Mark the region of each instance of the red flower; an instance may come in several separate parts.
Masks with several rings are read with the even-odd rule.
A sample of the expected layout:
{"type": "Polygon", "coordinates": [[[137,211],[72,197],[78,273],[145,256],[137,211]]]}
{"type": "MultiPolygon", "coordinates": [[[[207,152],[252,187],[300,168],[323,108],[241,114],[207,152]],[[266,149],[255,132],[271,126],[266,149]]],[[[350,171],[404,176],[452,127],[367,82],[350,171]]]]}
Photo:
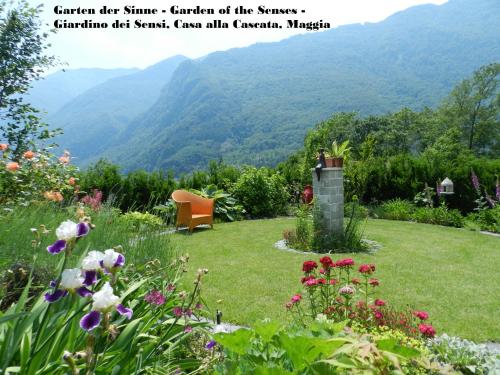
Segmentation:
{"type": "Polygon", "coordinates": [[[327,270],[330,268],[336,267],[335,266],[335,264],[329,256],[325,256],[320,259],[320,263],[322,264],[324,269],[327,270]]]}
{"type": "Polygon", "coordinates": [[[299,302],[302,298],[300,294],[298,294],[294,295],[291,299],[291,302],[294,303],[295,303],[299,302]]]}
{"type": "Polygon", "coordinates": [[[307,281],[316,279],[313,277],[315,276],[309,275],[311,276],[302,277],[301,279],[301,283],[303,284],[307,283],[307,281]]]}
{"type": "Polygon", "coordinates": [[[336,266],[341,267],[349,267],[354,265],[354,263],[353,259],[349,258],[345,258],[347,259],[343,259],[336,262],[336,266]]]}
{"type": "Polygon", "coordinates": [[[428,313],[424,311],[415,311],[414,314],[417,317],[421,320],[423,321],[428,319],[429,317],[428,313]]]}
{"type": "Polygon", "coordinates": [[[369,280],[369,284],[374,287],[377,286],[379,286],[379,281],[380,280],[376,279],[373,278],[369,280]]]}
{"type": "Polygon", "coordinates": [[[309,279],[305,282],[306,287],[307,286],[313,286],[317,284],[318,283],[316,279],[315,278],[311,278],[309,279]]]}
{"type": "Polygon", "coordinates": [[[352,284],[356,285],[360,284],[361,280],[360,282],[360,279],[356,278],[354,278],[351,280],[352,284]]]}
{"type": "Polygon", "coordinates": [[[337,282],[337,280],[335,279],[331,279],[330,282],[331,285],[335,285],[337,282]]]}
{"type": "Polygon", "coordinates": [[[374,317],[379,320],[383,318],[383,314],[380,311],[376,310],[374,312],[374,317]]]}
{"type": "Polygon", "coordinates": [[[29,150],[25,152],[24,151],[23,157],[26,159],[32,159],[35,155],[33,151],[29,150]]]}
{"type": "Polygon", "coordinates": [[[326,284],[326,279],[322,278],[321,279],[317,279],[317,283],[320,284],[324,284],[322,285],[326,284]]]}
{"type": "Polygon", "coordinates": [[[308,273],[312,272],[312,271],[318,267],[317,263],[314,261],[305,261],[303,264],[303,269],[302,267],[303,272],[308,273]]]}
{"type": "Polygon", "coordinates": [[[420,324],[419,327],[420,332],[425,336],[431,338],[435,336],[436,332],[432,325],[428,324],[420,324]]]}
{"type": "Polygon", "coordinates": [[[323,269],[324,268],[320,269],[319,273],[321,274],[325,274],[325,270],[323,269]]]}
{"type": "Polygon", "coordinates": [[[361,273],[370,274],[374,272],[375,270],[375,265],[371,264],[364,264],[359,267],[359,272],[361,273]]]}
{"type": "Polygon", "coordinates": [[[376,299],[374,302],[375,305],[378,306],[385,306],[386,304],[386,302],[380,299],[376,299]]]}

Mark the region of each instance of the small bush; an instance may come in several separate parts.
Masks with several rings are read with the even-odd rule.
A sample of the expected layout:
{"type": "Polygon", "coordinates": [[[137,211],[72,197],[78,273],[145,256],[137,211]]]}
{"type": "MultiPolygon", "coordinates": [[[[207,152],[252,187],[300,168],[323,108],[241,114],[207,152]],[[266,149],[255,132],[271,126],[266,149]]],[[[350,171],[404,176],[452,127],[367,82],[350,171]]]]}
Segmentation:
{"type": "Polygon", "coordinates": [[[378,217],[382,219],[395,220],[399,220],[406,221],[411,219],[412,215],[415,210],[415,205],[408,201],[397,198],[386,202],[376,209],[375,208],[375,213],[378,217]]]}
{"type": "Polygon", "coordinates": [[[294,229],[287,229],[283,231],[283,238],[285,242],[286,245],[290,247],[294,247],[297,242],[297,237],[296,233],[294,229]]]}
{"type": "Polygon", "coordinates": [[[161,218],[155,215],[151,214],[147,212],[143,213],[135,211],[133,212],[128,212],[121,216],[121,220],[125,222],[127,225],[131,226],[134,230],[139,231],[157,229],[163,225],[163,222],[161,218]]]}
{"type": "Polygon", "coordinates": [[[356,202],[349,202],[344,204],[344,215],[345,217],[349,217],[353,214],[357,218],[361,219],[365,219],[368,218],[370,213],[368,208],[361,205],[356,202]],[[353,208],[354,210],[354,214],[353,212],[353,208]]]}
{"type": "Polygon", "coordinates": [[[464,226],[464,219],[458,210],[450,209],[445,206],[441,206],[436,208],[424,207],[417,208],[410,218],[415,221],[420,223],[424,223],[455,227],[459,228],[464,226]]]}
{"type": "Polygon", "coordinates": [[[239,178],[234,186],[232,192],[236,198],[241,203],[248,214],[253,218],[274,217],[281,214],[285,214],[289,198],[285,185],[284,179],[279,174],[273,174],[269,169],[263,168],[257,169],[252,167],[245,170],[239,178]]]}
{"type": "Polygon", "coordinates": [[[478,224],[481,230],[488,231],[496,233],[500,233],[500,204],[495,207],[490,209],[483,209],[476,213],[471,214],[467,217],[470,219],[477,224],[478,224]]]}
{"type": "Polygon", "coordinates": [[[435,359],[440,362],[450,364],[456,370],[464,374],[496,374],[500,369],[500,357],[490,352],[485,348],[470,341],[450,336],[445,334],[428,341],[427,345],[435,359]]]}
{"type": "Polygon", "coordinates": [[[216,185],[211,184],[199,190],[191,189],[191,192],[205,198],[209,198],[214,200],[214,216],[221,221],[231,221],[240,220],[245,212],[243,208],[235,198],[230,194],[220,189],[218,189],[216,185]]]}

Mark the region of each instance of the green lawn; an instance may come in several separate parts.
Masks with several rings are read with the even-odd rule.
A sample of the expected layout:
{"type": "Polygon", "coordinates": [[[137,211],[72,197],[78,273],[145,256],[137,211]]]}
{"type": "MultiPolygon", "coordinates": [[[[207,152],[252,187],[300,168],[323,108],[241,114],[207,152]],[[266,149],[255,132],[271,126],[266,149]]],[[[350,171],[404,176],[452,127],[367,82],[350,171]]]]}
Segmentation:
{"type": "MultiPolygon", "coordinates": [[[[375,263],[377,267],[376,276],[382,281],[378,296],[400,306],[409,305],[429,312],[433,324],[439,331],[477,341],[500,340],[500,238],[460,229],[414,223],[380,220],[368,220],[365,231],[365,237],[379,242],[383,247],[375,254],[341,254],[333,259],[350,256],[359,264],[365,262],[375,263]]],[[[226,321],[248,324],[266,317],[287,320],[284,304],[292,294],[300,290],[301,262],[307,259],[319,259],[315,254],[298,254],[273,249],[273,244],[280,239],[283,229],[294,227],[294,220],[285,218],[271,220],[245,221],[215,225],[213,230],[198,230],[192,235],[177,233],[172,237],[179,250],[190,255],[190,271],[186,279],[190,283],[198,267],[206,268],[210,271],[205,280],[203,292],[210,308],[222,310],[226,321]]]]}

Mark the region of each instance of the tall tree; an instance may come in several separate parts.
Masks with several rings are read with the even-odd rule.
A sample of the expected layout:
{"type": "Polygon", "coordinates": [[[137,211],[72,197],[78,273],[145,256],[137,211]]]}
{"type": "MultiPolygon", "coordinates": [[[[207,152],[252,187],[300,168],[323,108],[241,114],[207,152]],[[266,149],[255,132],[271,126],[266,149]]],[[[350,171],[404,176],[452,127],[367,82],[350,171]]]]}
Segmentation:
{"type": "Polygon", "coordinates": [[[34,142],[51,138],[54,134],[40,121],[37,110],[24,101],[24,95],[29,89],[33,81],[40,79],[41,75],[47,67],[54,65],[55,59],[45,53],[50,44],[46,41],[50,33],[42,31],[43,25],[40,19],[41,6],[33,7],[25,0],[20,0],[16,3],[0,0],[0,140],[8,142],[15,158],[20,156],[26,149],[34,147],[34,142]]]}
{"type": "Polygon", "coordinates": [[[444,110],[445,121],[450,121],[451,125],[459,128],[462,132],[464,142],[470,150],[479,155],[489,154],[494,155],[498,150],[500,139],[500,63],[494,63],[482,67],[476,71],[470,79],[466,79],[459,84],[451,93],[443,108],[444,110]]]}

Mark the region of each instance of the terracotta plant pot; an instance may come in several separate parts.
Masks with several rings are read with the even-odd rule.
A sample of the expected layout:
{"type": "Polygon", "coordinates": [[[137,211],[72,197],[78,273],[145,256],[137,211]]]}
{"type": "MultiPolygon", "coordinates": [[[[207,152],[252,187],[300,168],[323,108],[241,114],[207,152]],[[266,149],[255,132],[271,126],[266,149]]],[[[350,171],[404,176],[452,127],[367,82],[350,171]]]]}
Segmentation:
{"type": "Polygon", "coordinates": [[[343,158],[334,158],[333,161],[333,167],[342,168],[343,166],[343,158]]]}
{"type": "Polygon", "coordinates": [[[326,166],[326,168],[330,168],[334,167],[334,162],[335,162],[333,158],[325,158],[326,166]]]}

